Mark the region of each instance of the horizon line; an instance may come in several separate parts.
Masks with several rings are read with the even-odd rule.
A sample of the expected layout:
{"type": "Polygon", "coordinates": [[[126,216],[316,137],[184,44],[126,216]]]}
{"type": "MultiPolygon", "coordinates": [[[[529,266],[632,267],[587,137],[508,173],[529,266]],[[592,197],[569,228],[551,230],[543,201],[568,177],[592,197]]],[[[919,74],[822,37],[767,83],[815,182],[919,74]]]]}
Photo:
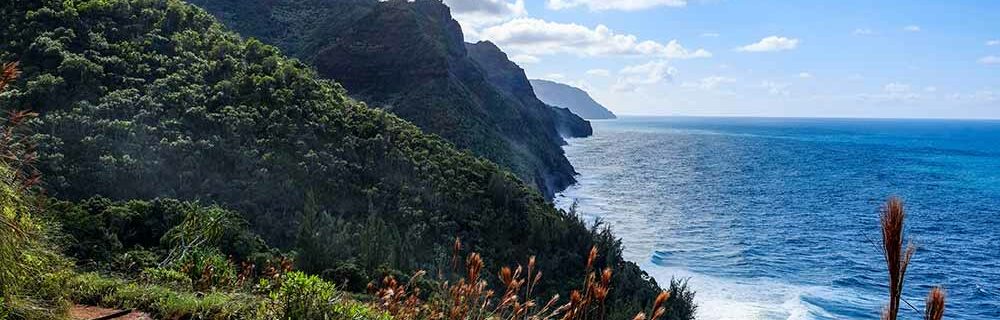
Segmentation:
{"type": "MultiPolygon", "coordinates": [[[[706,115],[676,114],[671,114],[667,115],[661,114],[639,114],[629,113],[625,114],[613,113],[618,117],[663,117],[686,118],[721,118],[774,119],[820,119],[843,120],[941,120],[964,121],[1000,121],[1000,117],[986,118],[937,117],[890,117],[868,116],[787,116],[765,115],[742,115],[736,114],[728,115],[724,114],[706,115]]],[[[587,119],[588,121],[599,120],[615,120],[613,119],[587,119]]]]}

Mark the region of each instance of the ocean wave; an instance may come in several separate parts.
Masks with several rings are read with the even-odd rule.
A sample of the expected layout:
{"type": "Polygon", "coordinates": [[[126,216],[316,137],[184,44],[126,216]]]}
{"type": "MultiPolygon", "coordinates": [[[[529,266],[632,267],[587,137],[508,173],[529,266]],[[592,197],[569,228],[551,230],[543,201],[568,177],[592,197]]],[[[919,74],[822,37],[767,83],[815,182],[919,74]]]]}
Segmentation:
{"type": "MultiPolygon", "coordinates": [[[[808,121],[787,126],[781,121],[686,119],[679,124],[667,119],[635,121],[625,119],[594,124],[595,136],[570,140],[564,150],[580,175],[577,183],[555,197],[554,204],[565,209],[578,202],[578,214],[588,221],[603,220],[623,239],[625,257],[639,264],[662,284],[673,278],[689,278],[699,306],[699,319],[877,319],[886,297],[884,266],[873,239],[877,239],[877,209],[888,194],[904,196],[910,213],[908,232],[917,239],[919,248],[908,276],[906,299],[917,303],[932,285],[944,284],[949,294],[948,319],[1000,319],[1000,232],[991,227],[1000,224],[1000,173],[999,145],[983,148],[982,143],[951,139],[950,133],[927,126],[903,125],[892,135],[866,133],[866,125],[808,121]],[[913,137],[900,136],[911,132],[919,128],[913,137]]],[[[984,131],[992,141],[1000,140],[1000,123],[984,131]]],[[[880,130],[894,123],[880,122],[880,130]]]]}

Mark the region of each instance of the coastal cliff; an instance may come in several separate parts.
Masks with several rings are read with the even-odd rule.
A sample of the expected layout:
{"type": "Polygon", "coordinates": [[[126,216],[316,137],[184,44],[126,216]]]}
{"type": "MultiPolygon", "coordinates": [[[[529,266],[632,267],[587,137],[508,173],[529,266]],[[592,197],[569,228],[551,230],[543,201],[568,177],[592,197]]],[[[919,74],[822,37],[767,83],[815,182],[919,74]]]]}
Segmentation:
{"type": "Polygon", "coordinates": [[[353,0],[349,1],[315,0],[302,2],[286,0],[269,1],[195,0],[198,4],[243,35],[261,39],[314,66],[321,76],[336,81],[345,87],[351,96],[373,107],[385,109],[415,124],[425,131],[439,135],[462,149],[468,149],[512,171],[524,180],[535,186],[547,199],[574,182],[574,170],[562,152],[563,136],[582,136],[589,133],[589,125],[569,117],[561,117],[538,102],[526,81],[509,82],[508,71],[516,68],[522,78],[524,73],[505,57],[489,57],[481,55],[479,60],[474,59],[464,41],[461,28],[451,15],[448,7],[438,0],[400,1],[353,0]]]}

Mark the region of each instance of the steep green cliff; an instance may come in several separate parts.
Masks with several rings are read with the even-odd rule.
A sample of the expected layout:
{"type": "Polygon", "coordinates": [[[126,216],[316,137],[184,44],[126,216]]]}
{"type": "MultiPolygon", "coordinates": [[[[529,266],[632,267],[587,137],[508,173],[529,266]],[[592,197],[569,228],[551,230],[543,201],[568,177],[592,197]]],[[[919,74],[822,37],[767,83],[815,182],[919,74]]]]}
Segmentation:
{"type": "Polygon", "coordinates": [[[460,26],[451,16],[449,8],[438,0],[392,1],[362,0],[337,1],[333,0],[194,0],[195,4],[203,7],[242,34],[276,46],[316,68],[321,76],[341,83],[353,97],[366,102],[371,106],[385,109],[415,124],[426,132],[437,134],[454,143],[461,149],[468,149],[511,170],[524,180],[535,185],[547,197],[573,183],[575,173],[560,147],[564,142],[561,136],[581,136],[583,124],[556,126],[556,114],[534,104],[524,104],[519,100],[527,96],[505,94],[467,51],[460,26]]]}

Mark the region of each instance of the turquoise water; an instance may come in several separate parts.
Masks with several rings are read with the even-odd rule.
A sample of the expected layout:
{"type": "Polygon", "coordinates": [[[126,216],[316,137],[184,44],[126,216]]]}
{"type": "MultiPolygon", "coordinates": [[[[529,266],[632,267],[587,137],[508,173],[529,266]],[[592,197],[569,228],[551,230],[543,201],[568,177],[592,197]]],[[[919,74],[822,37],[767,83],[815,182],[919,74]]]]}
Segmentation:
{"type": "MultiPolygon", "coordinates": [[[[590,219],[599,217],[611,224],[626,246],[626,254],[662,283],[673,277],[688,277],[697,292],[700,319],[877,319],[887,295],[885,265],[874,243],[881,240],[877,227],[879,207],[891,194],[904,198],[908,211],[907,232],[918,248],[906,280],[905,299],[922,311],[925,294],[932,285],[944,285],[948,294],[947,319],[1000,319],[1000,121],[794,119],[743,118],[627,117],[617,120],[593,122],[595,134],[591,138],[571,139],[565,151],[579,173],[579,182],[557,197],[557,205],[566,207],[576,200],[581,214],[590,219]]],[[[903,309],[900,319],[921,319],[922,313],[903,309]]]]}

